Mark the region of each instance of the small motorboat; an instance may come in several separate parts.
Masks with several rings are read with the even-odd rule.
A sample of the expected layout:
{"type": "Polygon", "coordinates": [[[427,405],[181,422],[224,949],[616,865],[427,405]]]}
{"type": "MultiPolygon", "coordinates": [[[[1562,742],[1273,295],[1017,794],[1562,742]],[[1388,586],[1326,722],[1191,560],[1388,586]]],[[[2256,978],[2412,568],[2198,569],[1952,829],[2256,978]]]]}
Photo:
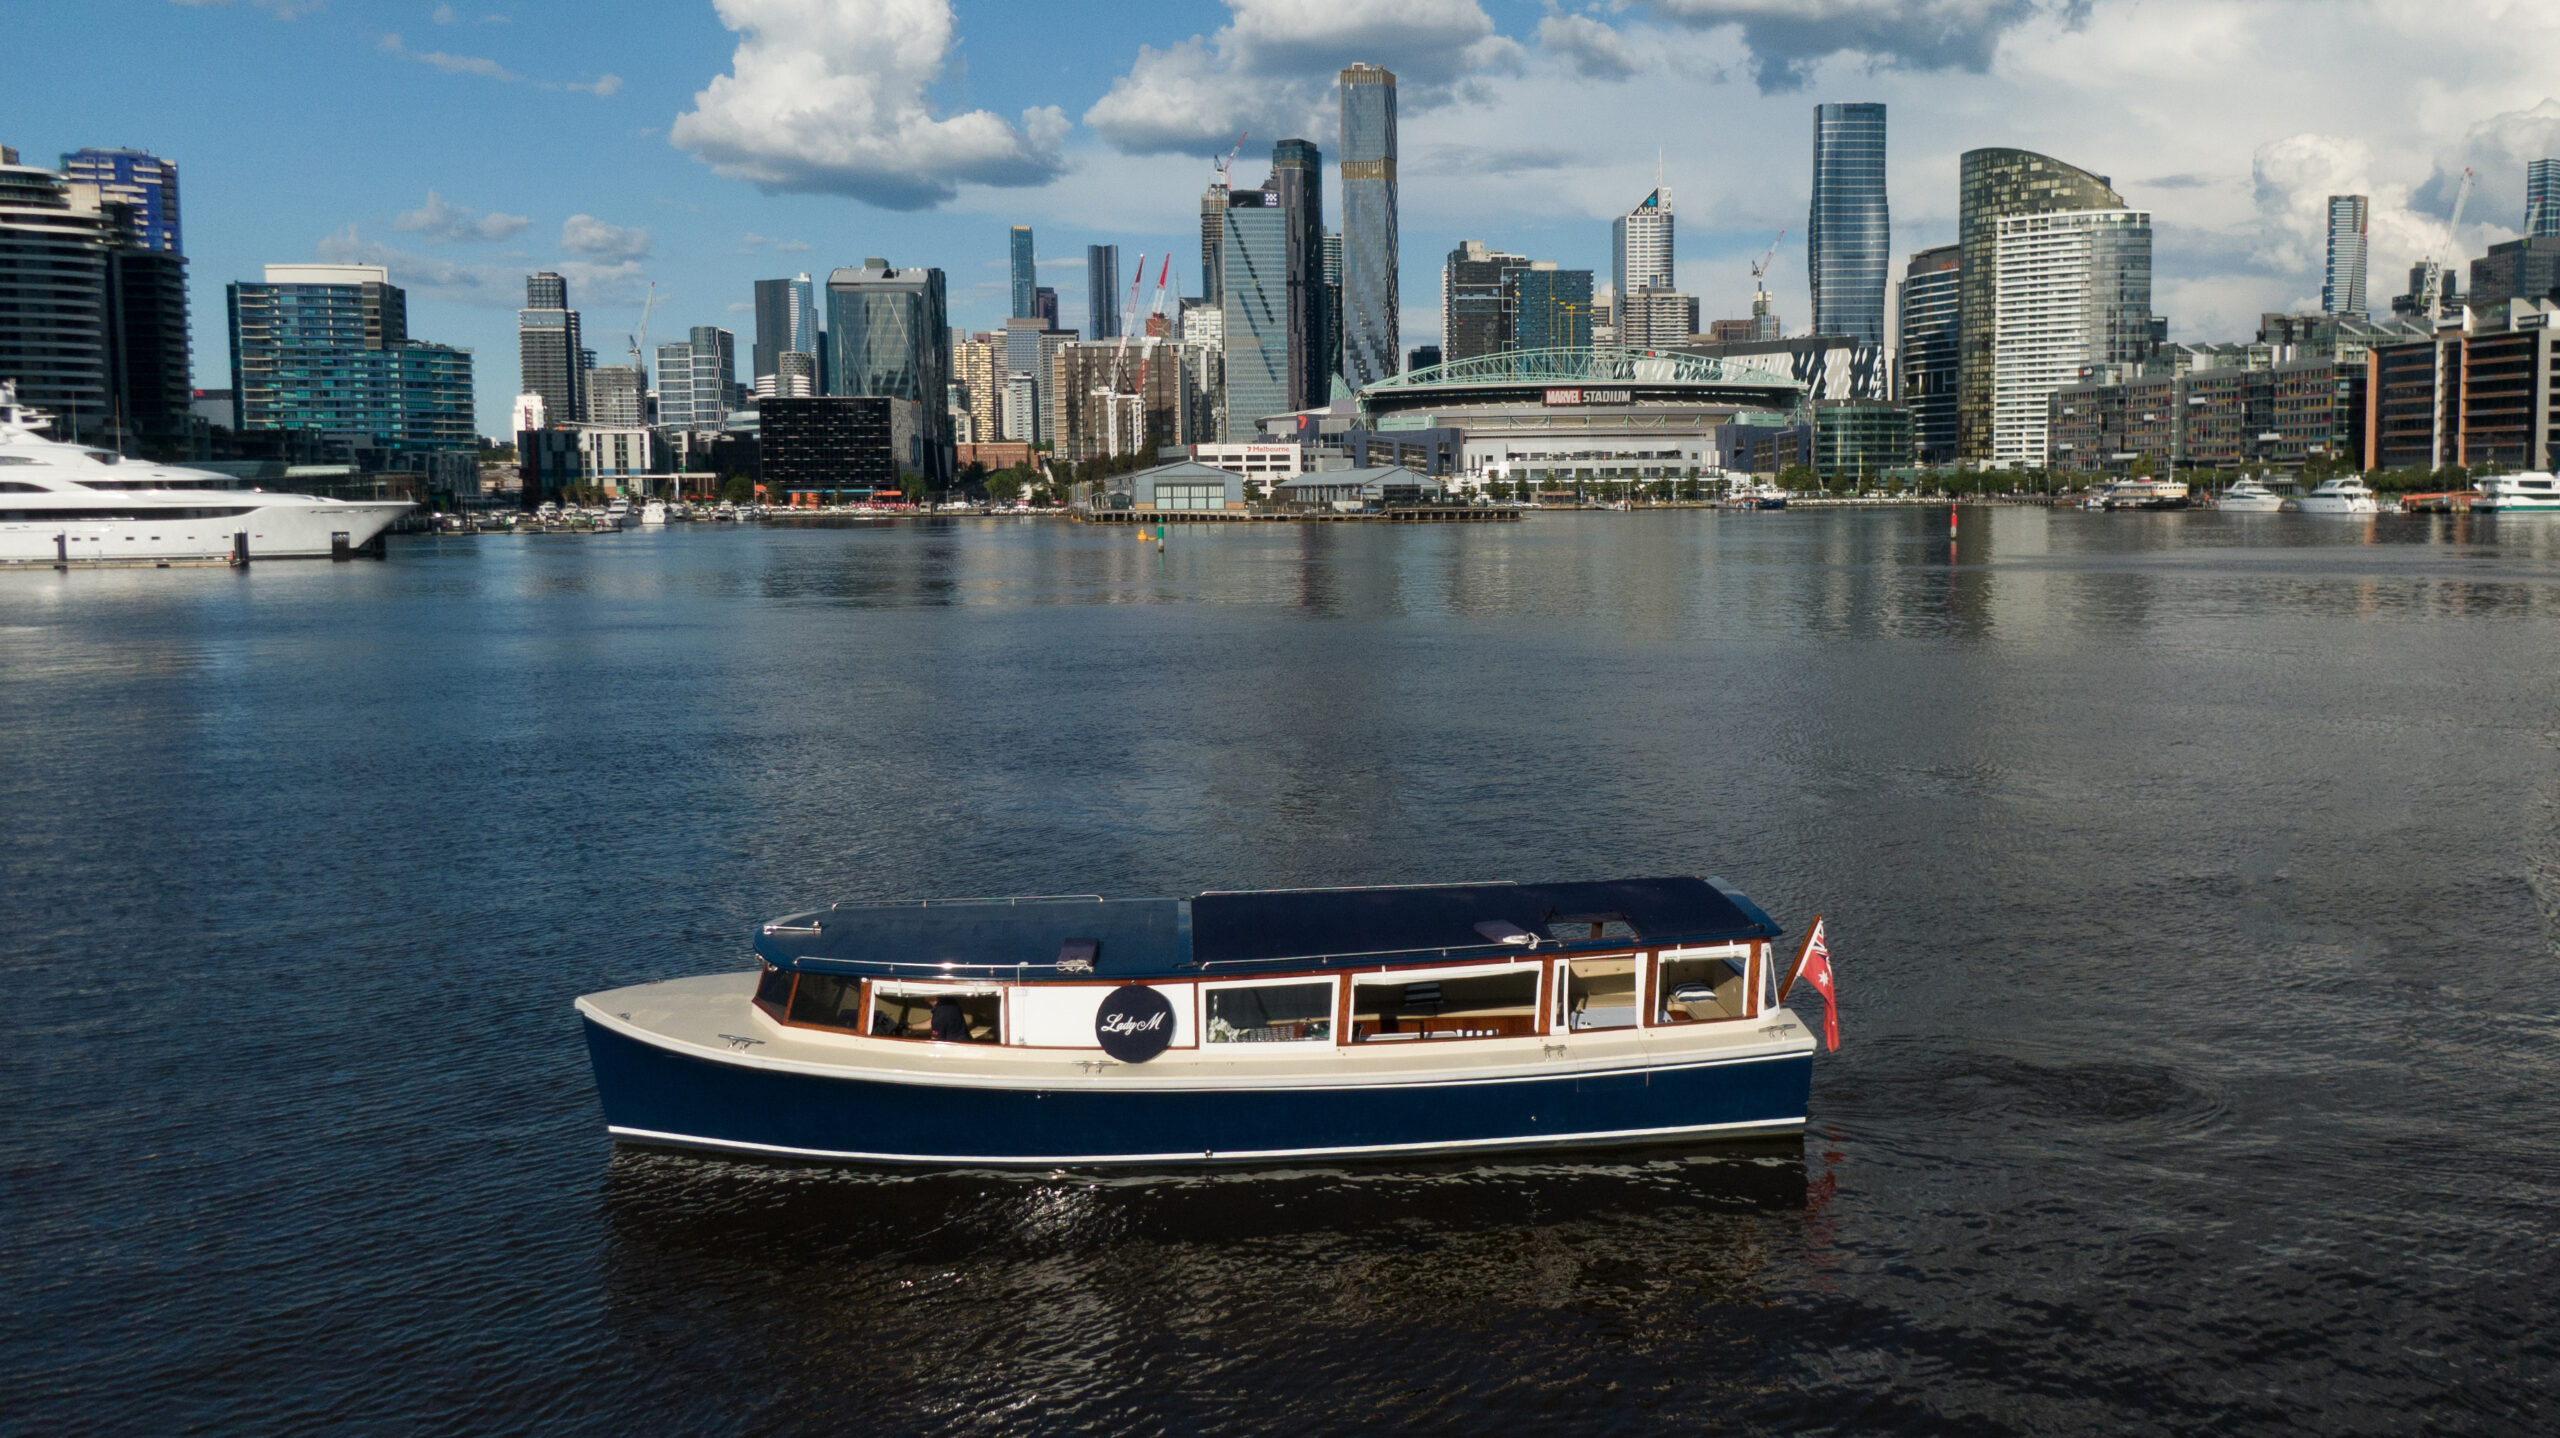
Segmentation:
{"type": "Polygon", "coordinates": [[[2284,497],[2254,478],[2244,478],[2233,483],[2218,497],[2215,507],[2221,511],[2240,513],[2268,513],[2281,511],[2284,497]]]}

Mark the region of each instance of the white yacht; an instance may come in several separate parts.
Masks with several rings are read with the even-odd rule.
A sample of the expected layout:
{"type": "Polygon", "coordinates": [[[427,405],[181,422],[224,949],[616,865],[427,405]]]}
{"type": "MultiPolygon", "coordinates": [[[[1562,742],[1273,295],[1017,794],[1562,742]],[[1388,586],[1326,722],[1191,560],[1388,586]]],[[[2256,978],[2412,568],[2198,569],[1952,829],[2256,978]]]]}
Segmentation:
{"type": "Polygon", "coordinates": [[[663,500],[651,499],[642,508],[639,522],[643,525],[665,525],[669,519],[669,507],[663,500]]]}
{"type": "Polygon", "coordinates": [[[2229,512],[2259,513],[2279,511],[2283,506],[2283,497],[2255,478],[2241,478],[2224,490],[2215,505],[2218,509],[2229,512]]]}
{"type": "Polygon", "coordinates": [[[2308,494],[2287,502],[2291,507],[2305,513],[2338,514],[2375,514],[2378,510],[2377,497],[2361,478],[2351,476],[2324,481],[2308,494]]]}
{"type": "Polygon", "coordinates": [[[2474,484],[2475,494],[2469,505],[2473,512],[2517,512],[2560,511],[2560,479],[2548,472],[2526,472],[2481,479],[2474,484]]]}
{"type": "Polygon", "coordinates": [[[223,558],[235,554],[242,534],[249,558],[328,557],[340,538],[350,547],[364,546],[414,506],[406,502],[354,502],[231,487],[237,482],[220,474],[125,458],[110,450],[54,440],[42,432],[52,417],[18,402],[14,383],[0,380],[0,563],[120,563],[223,558]]]}

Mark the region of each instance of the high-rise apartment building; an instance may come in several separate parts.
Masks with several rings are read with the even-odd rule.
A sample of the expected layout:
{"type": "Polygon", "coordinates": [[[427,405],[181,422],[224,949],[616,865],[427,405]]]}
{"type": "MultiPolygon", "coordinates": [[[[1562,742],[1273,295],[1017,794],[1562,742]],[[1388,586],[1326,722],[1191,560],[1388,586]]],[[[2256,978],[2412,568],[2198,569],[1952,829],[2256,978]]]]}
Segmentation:
{"type": "Polygon", "coordinates": [[[588,423],[610,429],[627,430],[646,427],[650,422],[646,401],[646,382],[644,373],[638,365],[600,366],[587,373],[585,397],[588,423]]]}
{"type": "Polygon", "coordinates": [[[1036,290],[1037,286],[1033,231],[1030,226],[1016,225],[1010,230],[1010,279],[1011,301],[1010,315],[1016,317],[1031,317],[1035,315],[1036,290]]]}
{"type": "Polygon", "coordinates": [[[1514,348],[1521,350],[1562,348],[1587,349],[1592,345],[1593,271],[1566,270],[1547,260],[1509,271],[1505,279],[1509,287],[1514,329],[1514,348]]]}
{"type": "Polygon", "coordinates": [[[557,426],[587,418],[583,389],[581,316],[567,307],[566,279],[554,272],[540,272],[527,277],[527,306],[519,312],[520,392],[541,395],[550,424],[557,426]]]}
{"type": "Polygon", "coordinates": [[[1338,171],[1342,208],[1339,302],[1342,376],[1354,392],[1398,372],[1400,359],[1399,216],[1397,165],[1397,81],[1393,72],[1371,64],[1354,64],[1339,73],[1341,152],[1338,171]]]}
{"type": "Polygon", "coordinates": [[[1511,271],[1529,267],[1527,256],[1495,250],[1483,242],[1467,240],[1448,253],[1442,272],[1442,352],[1446,363],[1513,349],[1516,292],[1505,282],[1511,271]]]}
{"type": "Polygon", "coordinates": [[[2151,346],[2151,218],[2148,212],[2112,207],[2100,210],[2026,213],[1998,220],[1992,258],[1997,270],[1992,321],[1992,461],[1996,467],[2042,469],[2048,462],[2049,397],[2059,389],[2108,373],[2124,374],[2145,357],[2151,346]]]}
{"type": "Polygon", "coordinates": [[[1286,139],[1275,144],[1268,190],[1277,195],[1287,223],[1287,260],[1290,411],[1328,403],[1333,366],[1325,351],[1330,305],[1322,275],[1323,216],[1320,149],[1305,139],[1286,139]]]}
{"type": "Polygon", "coordinates": [[[71,183],[95,185],[102,201],[129,205],[134,213],[130,225],[134,248],[175,255],[183,254],[177,166],[166,160],[139,150],[89,148],[63,155],[63,173],[71,183]]]}
{"type": "Polygon", "coordinates": [[[754,283],[755,338],[751,354],[751,377],[758,396],[799,397],[818,393],[820,330],[814,282],[806,272],[792,278],[759,280],[754,283]]]}
{"type": "Polygon", "coordinates": [[[1659,183],[1635,208],[1613,220],[1614,295],[1621,298],[1643,288],[1670,290],[1675,288],[1674,216],[1671,190],[1659,183]]]}
{"type": "Polygon", "coordinates": [[[2470,262],[2468,303],[2475,308],[2518,299],[2542,301],[2560,300],[2560,235],[2527,236],[2492,244],[2484,255],[2470,262]]]}
{"type": "Polygon", "coordinates": [[[834,269],[827,284],[827,333],[830,383],[835,393],[893,398],[900,470],[917,474],[934,484],[949,484],[955,469],[947,407],[952,368],[945,282],[942,270],[922,267],[896,268],[874,256],[857,268],[834,269]]]}
{"type": "Polygon", "coordinates": [[[1972,465],[1993,460],[1993,372],[1996,333],[1994,322],[1999,276],[1996,254],[2002,220],[2028,214],[2123,209],[2123,201],[2108,179],[2043,155],[2016,149],[1988,148],[1966,152],[1960,159],[1959,278],[1958,459],[1972,465]]]}
{"type": "Polygon", "coordinates": [[[2527,166],[2525,215],[2523,235],[2527,238],[2560,236],[2560,158],[2543,158],[2530,161],[2527,166]]]}
{"type": "Polygon", "coordinates": [[[1910,255],[1898,297],[1898,383],[1900,397],[1912,413],[1915,451],[1920,464],[1943,465],[1955,461],[1957,440],[1956,396],[1958,365],[1960,245],[1950,243],[1910,255]]]}
{"type": "Polygon", "coordinates": [[[1210,184],[1202,196],[1200,212],[1202,299],[1215,307],[1223,295],[1221,274],[1224,218],[1229,202],[1230,188],[1223,170],[1210,184]]]}
{"type": "Polygon", "coordinates": [[[1620,297],[1615,308],[1619,347],[1640,350],[1660,350],[1686,346],[1699,331],[1699,304],[1695,297],[1673,289],[1642,288],[1620,297]]]}
{"type": "Polygon", "coordinates": [[[1342,350],[1345,331],[1343,312],[1343,260],[1342,237],[1338,232],[1328,232],[1322,237],[1319,264],[1319,277],[1322,287],[1320,312],[1324,328],[1318,350],[1327,375],[1324,397],[1330,398],[1332,383],[1344,374],[1342,350]]]}
{"type": "Polygon", "coordinates": [[[1881,344],[1885,337],[1885,289],[1890,260],[1890,227],[1886,185],[1886,107],[1880,103],[1824,103],[1815,109],[1813,190],[1806,238],[1814,334],[1839,334],[1865,343],[1881,344]]]}
{"type": "Polygon", "coordinates": [[[1034,291],[1033,314],[1047,330],[1056,330],[1062,328],[1060,321],[1061,313],[1057,291],[1052,287],[1037,286],[1034,291]]]}
{"type": "Polygon", "coordinates": [[[56,434],[85,439],[106,431],[112,409],[107,361],[107,278],[111,228],[93,189],[76,196],[62,174],[20,163],[15,150],[0,151],[0,379],[16,381],[20,401],[54,414],[56,434]]]}
{"type": "Polygon", "coordinates": [[[363,436],[384,448],[416,450],[469,450],[476,446],[472,401],[471,353],[408,338],[404,294],[378,265],[299,264],[265,266],[263,282],[236,282],[226,287],[237,431],[294,431],[363,436]]]}
{"type": "Polygon", "coordinates": [[[1293,374],[1290,262],[1292,217],[1275,189],[1232,190],[1222,225],[1221,269],[1223,276],[1222,327],[1225,374],[1224,437],[1231,442],[1256,436],[1260,419],[1300,409],[1293,386],[1302,376],[1293,374]]]}
{"type": "Polygon", "coordinates": [[[1087,250],[1087,324],[1084,337],[1094,340],[1113,338],[1121,333],[1119,249],[1117,245],[1088,245],[1087,250]]]}
{"type": "Polygon", "coordinates": [[[984,334],[966,338],[955,332],[952,345],[952,382],[962,393],[962,404],[971,417],[972,442],[985,443],[1006,437],[1004,394],[1008,370],[1006,342],[1001,336],[984,334]]]}
{"type": "Polygon", "coordinates": [[[717,327],[697,326],[690,329],[687,340],[664,343],[657,347],[659,394],[657,424],[668,429],[704,431],[718,430],[730,414],[744,406],[744,388],[736,381],[735,334],[717,327]]]}
{"type": "Polygon", "coordinates": [[[2366,315],[2369,199],[2362,195],[2333,195],[2328,197],[2326,261],[2321,297],[2322,311],[2331,314],[2366,315]]]}

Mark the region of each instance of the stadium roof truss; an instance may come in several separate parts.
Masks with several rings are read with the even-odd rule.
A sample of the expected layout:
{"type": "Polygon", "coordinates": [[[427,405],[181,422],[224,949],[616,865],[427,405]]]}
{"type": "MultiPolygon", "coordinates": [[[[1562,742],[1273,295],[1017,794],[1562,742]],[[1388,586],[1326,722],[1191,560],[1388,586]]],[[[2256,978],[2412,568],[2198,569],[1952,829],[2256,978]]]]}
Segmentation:
{"type": "Polygon", "coordinates": [[[1361,397],[1386,399],[1417,392],[1508,384],[1537,385],[1742,385],[1803,390],[1801,382],[1765,369],[1732,365],[1717,357],[1620,348],[1600,347],[1516,350],[1471,357],[1399,373],[1362,388],[1361,397]]]}

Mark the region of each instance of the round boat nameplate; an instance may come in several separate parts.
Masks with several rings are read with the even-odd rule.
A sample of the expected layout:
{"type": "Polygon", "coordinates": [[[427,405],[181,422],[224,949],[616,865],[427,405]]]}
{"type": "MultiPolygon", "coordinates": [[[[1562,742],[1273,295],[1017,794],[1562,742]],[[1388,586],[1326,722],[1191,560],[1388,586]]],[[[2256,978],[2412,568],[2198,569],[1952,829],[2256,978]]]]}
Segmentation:
{"type": "Polygon", "coordinates": [[[1169,1000],[1153,987],[1131,984],[1116,988],[1102,1000],[1096,1014],[1095,1029],[1098,1043],[1109,1056],[1125,1063],[1144,1063],[1166,1050],[1173,1036],[1174,1014],[1169,1000]]]}

